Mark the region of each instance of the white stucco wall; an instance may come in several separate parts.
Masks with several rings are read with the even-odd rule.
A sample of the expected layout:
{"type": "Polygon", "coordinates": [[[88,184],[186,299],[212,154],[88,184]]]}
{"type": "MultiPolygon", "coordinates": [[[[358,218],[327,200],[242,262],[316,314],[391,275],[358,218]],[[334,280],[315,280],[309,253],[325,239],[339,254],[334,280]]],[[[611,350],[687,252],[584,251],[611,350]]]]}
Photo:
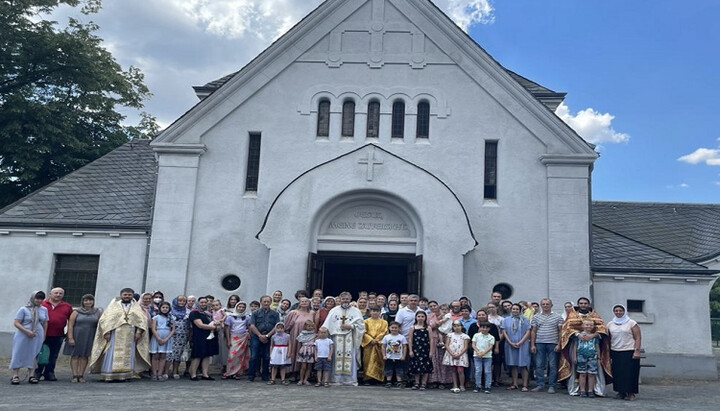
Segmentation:
{"type": "Polygon", "coordinates": [[[677,276],[637,276],[622,274],[611,276],[604,274],[600,276],[596,274],[594,278],[594,308],[607,321],[612,320],[612,306],[619,303],[625,305],[628,300],[644,300],[644,314],[629,313],[630,317],[638,321],[643,337],[643,347],[649,354],[673,354],[712,355],[710,332],[708,293],[714,278],[684,278],[677,276]]]}
{"type": "Polygon", "coordinates": [[[0,235],[0,277],[5,291],[3,297],[8,308],[0,313],[0,332],[10,332],[14,331],[13,318],[18,308],[26,304],[33,291],[42,290],[47,293],[53,286],[55,254],[82,254],[99,255],[97,288],[94,292],[97,305],[103,307],[125,287],[132,287],[137,291],[141,291],[144,271],[147,242],[147,234],[143,232],[127,232],[69,231],[45,229],[29,230],[25,229],[19,230],[3,228],[2,232],[7,234],[0,235]]]}

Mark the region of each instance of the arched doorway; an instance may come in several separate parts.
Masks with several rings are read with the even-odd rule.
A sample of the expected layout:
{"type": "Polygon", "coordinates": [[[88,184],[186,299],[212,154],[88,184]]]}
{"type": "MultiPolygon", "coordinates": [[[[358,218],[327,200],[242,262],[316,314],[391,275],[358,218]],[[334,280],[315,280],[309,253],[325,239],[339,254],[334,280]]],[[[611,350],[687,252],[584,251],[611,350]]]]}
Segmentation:
{"type": "Polygon", "coordinates": [[[362,290],[388,294],[392,292],[407,292],[420,293],[422,282],[422,255],[418,238],[423,238],[419,233],[420,222],[411,208],[400,200],[386,194],[374,193],[355,193],[330,201],[317,218],[313,250],[309,253],[306,286],[309,290],[320,288],[328,295],[335,295],[344,290],[350,291],[355,296],[362,290]]]}

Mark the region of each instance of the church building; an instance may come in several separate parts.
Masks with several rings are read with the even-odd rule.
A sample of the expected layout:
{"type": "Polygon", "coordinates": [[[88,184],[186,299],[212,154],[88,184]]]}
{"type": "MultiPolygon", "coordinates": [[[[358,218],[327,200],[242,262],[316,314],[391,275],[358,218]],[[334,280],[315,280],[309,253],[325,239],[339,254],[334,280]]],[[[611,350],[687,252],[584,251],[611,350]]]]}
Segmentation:
{"type": "Polygon", "coordinates": [[[133,141],[0,211],[0,272],[8,308],[0,316],[0,352],[9,352],[13,314],[34,290],[63,286],[71,303],[77,304],[82,293],[93,292],[102,307],[128,285],[138,291],[162,290],[167,298],[181,293],[212,294],[222,299],[235,292],[248,301],[278,289],[291,296],[296,290],[322,288],[330,296],[342,291],[413,292],[444,302],[467,295],[479,309],[496,289],[512,301],[552,298],[558,313],[564,303],[586,295],[606,322],[612,317],[611,306],[622,302],[642,328],[647,361],[657,366],[642,370],[645,376],[718,378],[711,349],[708,293],[720,270],[720,205],[592,202],[591,175],[598,153],[553,112],[565,96],[503,67],[428,0],[327,0],[241,70],[194,89],[201,101],[151,141],[133,141]],[[667,329],[682,330],[682,339],[667,329]]]}

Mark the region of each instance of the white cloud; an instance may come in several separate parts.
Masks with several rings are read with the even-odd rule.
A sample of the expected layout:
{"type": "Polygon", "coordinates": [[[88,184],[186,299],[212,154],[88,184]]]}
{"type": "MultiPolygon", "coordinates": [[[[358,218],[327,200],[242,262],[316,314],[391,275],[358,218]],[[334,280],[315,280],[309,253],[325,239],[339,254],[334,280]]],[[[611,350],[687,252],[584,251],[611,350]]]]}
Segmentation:
{"type": "Polygon", "coordinates": [[[671,190],[678,189],[686,189],[690,187],[690,185],[686,183],[679,183],[681,184],[673,185],[667,185],[666,188],[671,190]]]}
{"type": "Polygon", "coordinates": [[[445,12],[454,22],[464,30],[467,31],[469,27],[475,24],[488,24],[494,21],[493,7],[490,0],[434,0],[435,4],[445,12]]]}
{"type": "Polygon", "coordinates": [[[573,115],[567,105],[561,103],[556,110],[556,114],[568,125],[587,141],[594,144],[607,143],[627,143],[630,138],[629,134],[617,132],[612,126],[612,121],[615,117],[609,113],[601,113],[596,111],[592,108],[587,108],[578,112],[573,115]]]}
{"type": "Polygon", "coordinates": [[[693,164],[705,163],[706,165],[715,166],[720,166],[720,148],[707,148],[701,147],[689,154],[684,155],[678,158],[678,160],[686,163],[693,164]]]}

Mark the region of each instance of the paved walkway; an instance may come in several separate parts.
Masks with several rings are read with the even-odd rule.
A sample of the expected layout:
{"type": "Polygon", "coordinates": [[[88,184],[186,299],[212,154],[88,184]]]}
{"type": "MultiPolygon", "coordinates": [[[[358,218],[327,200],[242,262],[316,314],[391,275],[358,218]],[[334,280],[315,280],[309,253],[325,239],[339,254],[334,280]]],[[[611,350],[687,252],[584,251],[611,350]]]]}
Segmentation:
{"type": "Polygon", "coordinates": [[[641,386],[641,393],[635,402],[622,401],[609,398],[579,398],[561,394],[509,392],[503,389],[495,389],[492,394],[466,392],[454,395],[447,390],[428,390],[423,392],[406,389],[388,389],[381,387],[337,387],[323,388],[275,385],[269,386],[262,382],[222,380],[193,382],[186,379],[157,382],[142,380],[123,383],[105,383],[92,380],[86,384],[70,383],[69,367],[65,359],[58,364],[57,382],[41,382],[37,385],[30,385],[25,382],[18,386],[11,386],[9,382],[8,359],[0,359],[0,409],[15,409],[24,408],[31,404],[34,409],[48,408],[82,410],[110,409],[114,410],[161,409],[193,409],[214,410],[245,409],[249,407],[291,409],[300,410],[340,408],[354,410],[414,409],[421,410],[470,409],[516,410],[520,409],[591,410],[623,409],[644,410],[717,410],[720,403],[720,384],[716,381],[675,381],[663,380],[647,382],[641,386]]]}

